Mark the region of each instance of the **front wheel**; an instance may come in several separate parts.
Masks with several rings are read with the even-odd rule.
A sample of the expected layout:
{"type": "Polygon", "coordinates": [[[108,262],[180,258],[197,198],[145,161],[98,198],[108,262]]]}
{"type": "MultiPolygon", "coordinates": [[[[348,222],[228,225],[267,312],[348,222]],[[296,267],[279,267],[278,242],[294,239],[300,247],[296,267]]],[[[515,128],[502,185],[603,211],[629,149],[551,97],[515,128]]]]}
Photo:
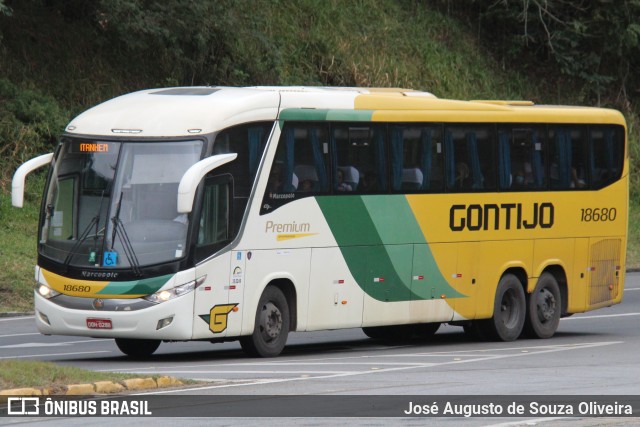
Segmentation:
{"type": "Polygon", "coordinates": [[[274,357],[280,354],[284,348],[287,340],[290,325],[289,310],[286,298],[280,289],[274,286],[268,286],[261,296],[255,318],[254,332],[250,335],[241,337],[240,342],[242,349],[251,356],[256,357],[274,357]]]}
{"type": "Polygon", "coordinates": [[[486,320],[482,328],[483,332],[486,331],[488,336],[500,341],[514,341],[521,335],[524,326],[526,314],[526,306],[525,295],[522,284],[518,278],[512,274],[505,274],[500,280],[496,292],[494,303],[494,313],[491,319],[486,320]]]}
{"type": "Polygon", "coordinates": [[[158,348],[161,342],[160,340],[138,339],[134,339],[116,338],[115,343],[122,353],[135,358],[145,358],[151,356],[158,348]]]}
{"type": "Polygon", "coordinates": [[[549,273],[543,273],[538,280],[534,290],[528,298],[528,311],[525,326],[525,332],[530,336],[537,338],[551,338],[555,333],[559,324],[561,312],[561,296],[558,284],[554,276],[549,273]]]}

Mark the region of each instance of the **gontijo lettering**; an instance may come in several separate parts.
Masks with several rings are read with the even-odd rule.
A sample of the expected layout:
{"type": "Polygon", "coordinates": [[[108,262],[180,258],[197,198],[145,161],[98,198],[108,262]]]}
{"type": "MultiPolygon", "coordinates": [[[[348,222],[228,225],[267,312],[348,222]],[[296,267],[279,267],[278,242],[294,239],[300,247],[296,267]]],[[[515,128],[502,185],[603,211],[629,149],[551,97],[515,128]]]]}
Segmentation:
{"type": "Polygon", "coordinates": [[[450,209],[450,230],[455,231],[462,231],[466,229],[470,231],[487,230],[506,230],[517,229],[552,228],[554,223],[554,205],[548,202],[543,203],[535,203],[531,206],[525,206],[521,203],[485,204],[474,204],[466,205],[460,204],[452,205],[450,209]]]}

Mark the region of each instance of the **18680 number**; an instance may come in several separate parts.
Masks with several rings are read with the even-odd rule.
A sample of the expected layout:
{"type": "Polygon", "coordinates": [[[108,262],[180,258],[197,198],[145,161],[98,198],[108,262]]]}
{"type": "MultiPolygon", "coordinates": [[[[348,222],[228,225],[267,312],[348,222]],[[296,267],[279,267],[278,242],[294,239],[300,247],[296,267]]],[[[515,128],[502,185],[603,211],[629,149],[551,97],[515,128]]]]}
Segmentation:
{"type": "Polygon", "coordinates": [[[85,293],[90,292],[91,289],[90,286],[76,285],[64,285],[64,291],[69,291],[74,292],[85,293]]]}
{"type": "Polygon", "coordinates": [[[591,208],[581,209],[581,222],[611,222],[616,220],[617,215],[617,211],[615,207],[610,208],[591,208]]]}

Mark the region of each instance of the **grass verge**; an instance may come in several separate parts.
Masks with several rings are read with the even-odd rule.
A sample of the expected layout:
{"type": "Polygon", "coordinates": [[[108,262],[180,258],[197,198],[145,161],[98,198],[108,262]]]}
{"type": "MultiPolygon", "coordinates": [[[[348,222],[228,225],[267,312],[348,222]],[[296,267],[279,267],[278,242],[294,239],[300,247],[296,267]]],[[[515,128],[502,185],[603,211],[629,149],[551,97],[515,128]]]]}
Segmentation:
{"type": "MultiPolygon", "coordinates": [[[[50,362],[13,360],[2,360],[0,363],[0,390],[32,387],[37,388],[64,389],[65,386],[71,384],[78,384],[91,383],[99,381],[109,381],[116,382],[140,377],[140,375],[105,372],[95,372],[68,366],[60,366],[50,362]]],[[[144,376],[156,379],[160,376],[144,376]]]]}

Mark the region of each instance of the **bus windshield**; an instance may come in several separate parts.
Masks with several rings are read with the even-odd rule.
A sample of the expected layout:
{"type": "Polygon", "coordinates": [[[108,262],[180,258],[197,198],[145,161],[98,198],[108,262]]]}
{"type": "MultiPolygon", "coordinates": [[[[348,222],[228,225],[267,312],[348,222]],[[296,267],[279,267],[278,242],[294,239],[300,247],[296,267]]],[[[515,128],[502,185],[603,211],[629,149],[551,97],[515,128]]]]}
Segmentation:
{"type": "Polygon", "coordinates": [[[184,257],[189,219],[188,215],[177,213],[177,192],[180,179],[187,169],[201,158],[203,141],[159,142],[111,142],[76,140],[65,140],[62,145],[47,188],[40,234],[40,254],[55,261],[78,267],[128,268],[169,262],[184,257]]]}

